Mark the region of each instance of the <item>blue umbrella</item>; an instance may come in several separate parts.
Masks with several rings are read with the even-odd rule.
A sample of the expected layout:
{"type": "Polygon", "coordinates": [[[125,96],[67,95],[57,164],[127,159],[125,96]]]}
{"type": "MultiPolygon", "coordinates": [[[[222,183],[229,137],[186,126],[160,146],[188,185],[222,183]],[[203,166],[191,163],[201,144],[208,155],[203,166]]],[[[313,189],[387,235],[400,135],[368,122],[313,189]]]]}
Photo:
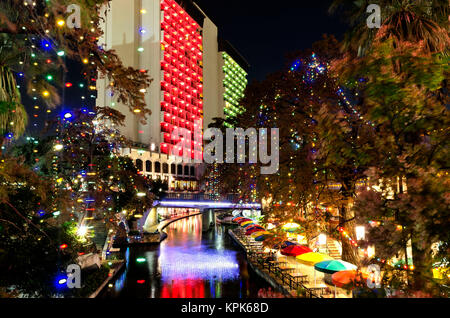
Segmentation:
{"type": "Polygon", "coordinates": [[[284,242],[280,244],[277,244],[273,247],[276,249],[283,249],[289,246],[294,245],[299,245],[298,243],[289,241],[284,241],[284,242]]]}
{"type": "Polygon", "coordinates": [[[271,235],[265,234],[262,235],[255,238],[255,241],[261,242],[267,239],[267,238],[271,237],[271,235]]]}

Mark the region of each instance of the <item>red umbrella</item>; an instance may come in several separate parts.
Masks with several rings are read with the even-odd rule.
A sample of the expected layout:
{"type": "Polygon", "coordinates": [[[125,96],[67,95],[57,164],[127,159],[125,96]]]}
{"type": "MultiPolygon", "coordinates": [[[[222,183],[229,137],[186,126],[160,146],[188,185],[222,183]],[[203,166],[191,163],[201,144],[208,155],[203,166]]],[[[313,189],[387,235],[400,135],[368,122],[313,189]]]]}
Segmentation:
{"type": "Polygon", "coordinates": [[[313,251],[308,247],[306,246],[296,245],[291,245],[281,250],[281,254],[288,256],[296,256],[311,252],[313,251]]]}
{"type": "Polygon", "coordinates": [[[337,272],[336,273],[332,275],[332,283],[336,286],[341,288],[344,287],[357,287],[354,285],[363,283],[367,281],[368,277],[368,275],[364,273],[355,271],[356,270],[351,270],[347,271],[343,271],[337,272]]]}
{"type": "Polygon", "coordinates": [[[261,231],[265,231],[265,229],[257,228],[252,228],[254,229],[247,230],[245,234],[245,235],[249,235],[253,233],[261,231]]]}

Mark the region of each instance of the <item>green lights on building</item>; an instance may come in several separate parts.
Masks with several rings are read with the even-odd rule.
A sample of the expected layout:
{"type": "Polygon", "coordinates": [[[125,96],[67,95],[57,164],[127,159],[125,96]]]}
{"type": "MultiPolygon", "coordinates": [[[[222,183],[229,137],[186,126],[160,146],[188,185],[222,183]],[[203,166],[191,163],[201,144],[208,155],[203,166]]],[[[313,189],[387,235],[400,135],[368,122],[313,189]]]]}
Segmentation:
{"type": "Polygon", "coordinates": [[[234,117],[240,114],[246,110],[243,107],[239,105],[239,100],[244,96],[244,92],[247,85],[247,73],[239,64],[234,61],[230,55],[223,51],[222,55],[224,62],[223,70],[224,74],[223,87],[224,85],[224,94],[225,106],[224,110],[226,118],[234,117]]]}

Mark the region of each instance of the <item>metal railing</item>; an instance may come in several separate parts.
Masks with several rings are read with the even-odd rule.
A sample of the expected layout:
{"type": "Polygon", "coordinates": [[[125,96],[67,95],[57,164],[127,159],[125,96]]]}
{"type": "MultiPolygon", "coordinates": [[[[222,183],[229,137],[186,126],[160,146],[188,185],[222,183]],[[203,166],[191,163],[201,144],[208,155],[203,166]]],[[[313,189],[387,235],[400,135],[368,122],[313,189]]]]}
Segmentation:
{"type": "Polygon", "coordinates": [[[165,198],[163,199],[179,200],[194,201],[216,201],[235,202],[239,201],[239,195],[237,194],[230,194],[217,196],[213,194],[197,193],[169,193],[163,197],[165,198]]]}

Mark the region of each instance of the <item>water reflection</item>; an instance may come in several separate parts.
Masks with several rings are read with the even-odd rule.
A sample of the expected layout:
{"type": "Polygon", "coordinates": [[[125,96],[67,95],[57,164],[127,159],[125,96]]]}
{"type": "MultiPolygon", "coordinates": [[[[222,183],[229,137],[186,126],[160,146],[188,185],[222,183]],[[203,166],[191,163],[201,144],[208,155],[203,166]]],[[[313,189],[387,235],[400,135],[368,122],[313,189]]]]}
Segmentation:
{"type": "Polygon", "coordinates": [[[226,233],[225,228],[220,226],[206,233],[202,233],[202,219],[200,215],[175,222],[165,229],[169,237],[159,247],[131,248],[126,251],[127,268],[103,296],[108,297],[163,298],[189,298],[256,297],[258,290],[268,286],[258,276],[249,270],[245,258],[240,250],[235,247],[226,233]]]}

